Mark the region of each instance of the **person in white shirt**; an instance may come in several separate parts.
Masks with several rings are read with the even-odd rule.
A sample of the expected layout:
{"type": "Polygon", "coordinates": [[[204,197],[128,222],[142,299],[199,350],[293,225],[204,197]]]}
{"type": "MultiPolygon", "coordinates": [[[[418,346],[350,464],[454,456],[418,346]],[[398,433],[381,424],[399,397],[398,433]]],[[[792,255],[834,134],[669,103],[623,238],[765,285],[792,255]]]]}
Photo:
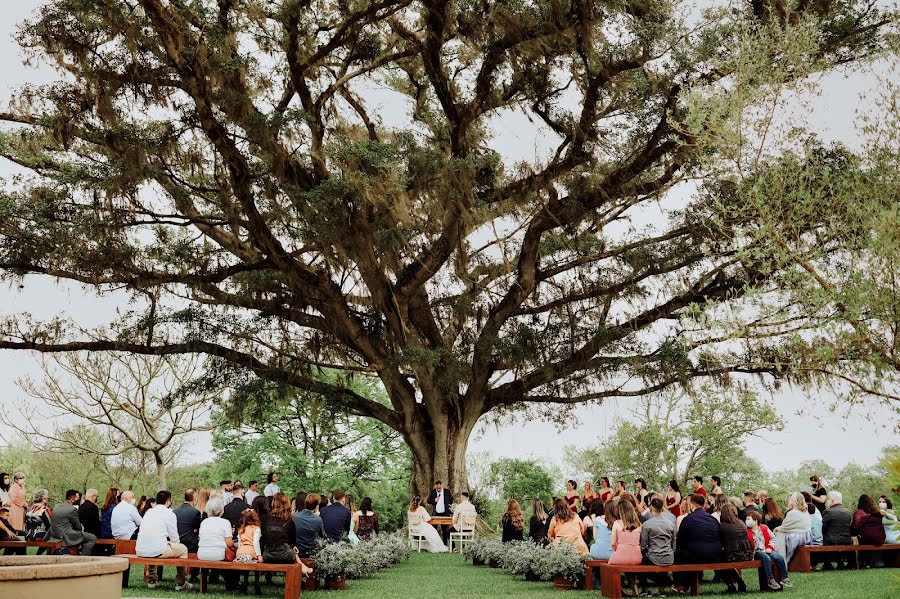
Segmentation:
{"type": "Polygon", "coordinates": [[[252,480],[249,483],[247,492],[245,494],[245,500],[249,505],[253,506],[253,500],[260,495],[257,491],[258,487],[258,481],[252,480]]]}
{"type": "MultiPolygon", "coordinates": [[[[136,555],[143,557],[151,557],[165,559],[174,559],[183,558],[188,555],[187,547],[179,542],[179,536],[176,516],[171,509],[172,501],[171,493],[167,491],[158,491],[156,498],[156,505],[145,513],[142,524],[138,533],[136,547],[136,555]]],[[[185,567],[176,567],[176,591],[192,589],[191,584],[185,580],[185,567]]],[[[155,566],[148,569],[147,586],[151,589],[156,588],[158,570],[155,566]]]]}
{"type": "Polygon", "coordinates": [[[270,472],[267,477],[268,483],[264,489],[264,495],[267,497],[272,497],[277,493],[281,492],[280,487],[276,484],[279,479],[278,474],[274,472],[270,472]]]}
{"type": "Polygon", "coordinates": [[[224,480],[220,482],[221,491],[223,496],[224,505],[229,504],[233,500],[232,487],[232,481],[228,480],[224,480]]]}
{"type": "Polygon", "coordinates": [[[230,522],[222,517],[224,510],[223,500],[219,499],[213,499],[208,502],[206,509],[207,518],[203,519],[199,531],[199,542],[197,556],[199,560],[220,561],[225,559],[227,549],[235,549],[233,538],[233,530],[230,522]]]}
{"type": "Polygon", "coordinates": [[[135,538],[135,534],[142,523],[142,519],[135,505],[135,497],[134,492],[129,490],[122,493],[121,500],[113,509],[110,520],[111,530],[114,539],[123,540],[130,540],[135,538]]]}
{"type": "Polygon", "coordinates": [[[477,511],[474,505],[470,502],[468,492],[461,492],[462,500],[453,507],[453,528],[458,531],[462,528],[464,524],[463,517],[468,515],[477,516],[477,511]]]}

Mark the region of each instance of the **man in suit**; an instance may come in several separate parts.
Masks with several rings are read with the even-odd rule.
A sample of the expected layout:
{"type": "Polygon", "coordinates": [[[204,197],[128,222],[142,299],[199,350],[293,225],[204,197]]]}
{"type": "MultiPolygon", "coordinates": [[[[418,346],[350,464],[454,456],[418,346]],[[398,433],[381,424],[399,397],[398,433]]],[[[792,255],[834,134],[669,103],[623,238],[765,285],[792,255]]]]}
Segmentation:
{"type": "Polygon", "coordinates": [[[96,537],[100,537],[100,526],[101,522],[100,515],[100,511],[97,505],[98,493],[97,489],[88,489],[84,495],[84,500],[78,508],[78,516],[85,532],[92,534],[96,537]]]}
{"type": "MultiPolygon", "coordinates": [[[[828,494],[826,502],[827,508],[822,514],[823,545],[852,545],[851,530],[853,515],[849,510],[842,505],[842,493],[833,491],[828,494]]],[[[837,554],[832,556],[837,559],[838,569],[846,568],[846,554],[837,554]]],[[[831,570],[834,566],[830,560],[826,559],[823,563],[823,570],[831,570]]],[[[826,554],[826,558],[832,557],[826,554]]]]}
{"type": "Polygon", "coordinates": [[[237,530],[240,526],[242,515],[245,509],[250,509],[250,505],[245,500],[243,486],[239,483],[235,483],[232,490],[233,500],[225,506],[222,517],[229,521],[235,531],[235,538],[237,538],[237,530]]]}
{"type": "Polygon", "coordinates": [[[180,543],[187,547],[189,553],[196,553],[198,549],[199,539],[199,529],[202,518],[201,514],[194,505],[196,494],[196,489],[192,488],[187,488],[184,494],[184,502],[180,506],[173,510],[176,520],[180,543]]]}
{"type": "MultiPolygon", "coordinates": [[[[452,492],[448,489],[444,489],[441,481],[436,481],[433,488],[430,493],[426,503],[432,507],[432,516],[441,516],[446,517],[452,515],[451,507],[454,502],[452,492]]],[[[449,538],[450,526],[446,525],[441,525],[441,534],[445,544],[449,538]]]]}
{"type": "Polygon", "coordinates": [[[351,517],[349,509],[345,507],[346,499],[345,491],[342,489],[336,489],[332,495],[333,501],[326,506],[320,509],[319,515],[323,523],[325,535],[329,542],[340,542],[350,529],[351,517]]]}
{"type": "Polygon", "coordinates": [[[80,553],[86,556],[91,555],[97,536],[84,531],[78,515],[78,508],[74,506],[79,494],[74,490],[67,490],[66,495],[66,501],[55,506],[51,518],[51,525],[45,540],[50,541],[59,541],[64,548],[75,546],[81,546],[80,553]]]}
{"type": "MultiPolygon", "coordinates": [[[[692,564],[715,563],[722,561],[722,545],[719,532],[719,522],[703,509],[706,502],[705,497],[697,493],[690,495],[690,512],[682,521],[677,533],[675,561],[678,564],[692,564]]],[[[676,592],[683,592],[690,584],[690,575],[676,573],[675,588],[682,589],[676,592]]]]}

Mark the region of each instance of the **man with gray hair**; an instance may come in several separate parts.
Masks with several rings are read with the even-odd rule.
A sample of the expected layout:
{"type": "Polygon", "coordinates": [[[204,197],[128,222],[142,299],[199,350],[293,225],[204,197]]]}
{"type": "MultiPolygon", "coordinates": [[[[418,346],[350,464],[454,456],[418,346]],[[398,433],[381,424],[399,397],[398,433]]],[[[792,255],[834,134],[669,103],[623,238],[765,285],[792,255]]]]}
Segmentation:
{"type": "MultiPolygon", "coordinates": [[[[822,517],[823,545],[852,545],[851,531],[852,515],[850,511],[842,505],[842,493],[835,491],[830,491],[826,501],[827,509],[823,512],[822,517]]],[[[838,555],[838,569],[846,568],[844,556],[838,555]]],[[[823,570],[829,570],[833,569],[831,561],[824,561],[823,570]]]]}
{"type": "Polygon", "coordinates": [[[98,538],[100,537],[100,526],[101,524],[100,511],[97,505],[98,493],[97,489],[88,489],[83,496],[83,500],[78,509],[78,515],[85,532],[92,534],[98,538]]]}
{"type": "Polygon", "coordinates": [[[137,531],[142,523],[142,519],[135,505],[135,495],[133,491],[128,490],[123,492],[121,496],[121,500],[114,508],[111,515],[111,529],[114,539],[121,540],[129,540],[136,539],[137,531]]]}

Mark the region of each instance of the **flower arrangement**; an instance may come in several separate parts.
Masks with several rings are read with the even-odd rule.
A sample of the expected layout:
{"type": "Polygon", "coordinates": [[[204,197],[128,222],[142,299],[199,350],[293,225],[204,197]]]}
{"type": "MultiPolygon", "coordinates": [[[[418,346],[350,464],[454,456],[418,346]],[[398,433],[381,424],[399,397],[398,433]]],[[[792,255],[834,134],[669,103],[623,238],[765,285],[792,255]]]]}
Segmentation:
{"type": "Polygon", "coordinates": [[[542,581],[557,578],[563,579],[576,585],[584,573],[584,558],[575,550],[573,546],[565,542],[561,542],[557,545],[550,546],[535,554],[535,563],[532,567],[535,573],[539,575],[542,581]]]}
{"type": "Polygon", "coordinates": [[[379,535],[368,541],[363,541],[356,545],[341,543],[332,543],[322,546],[314,555],[316,572],[316,576],[325,580],[366,578],[383,569],[388,568],[409,558],[410,550],[407,540],[403,535],[379,535]]]}

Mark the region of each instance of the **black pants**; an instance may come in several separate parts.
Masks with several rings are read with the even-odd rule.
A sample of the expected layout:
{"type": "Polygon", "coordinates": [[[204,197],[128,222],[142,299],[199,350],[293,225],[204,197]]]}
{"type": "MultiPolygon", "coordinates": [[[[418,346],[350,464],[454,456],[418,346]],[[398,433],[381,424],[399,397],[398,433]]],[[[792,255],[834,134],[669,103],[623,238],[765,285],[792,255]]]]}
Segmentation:
{"type": "MultiPolygon", "coordinates": [[[[675,564],[696,564],[717,563],[722,560],[722,554],[702,554],[691,552],[693,551],[683,549],[676,553],[675,564]]],[[[691,572],[674,573],[674,584],[681,587],[687,587],[691,585],[693,579],[696,574],[691,572]]],[[[702,568],[700,568],[701,573],[702,575],[702,568]]]]}
{"type": "MultiPolygon", "coordinates": [[[[661,587],[668,586],[670,579],[667,572],[660,572],[656,573],[643,573],[639,575],[639,580],[642,588],[647,588],[651,582],[655,585],[661,587]]],[[[648,556],[644,555],[642,561],[641,565],[659,565],[650,560],[648,556]]]]}
{"type": "MultiPolygon", "coordinates": [[[[447,525],[440,525],[436,528],[439,528],[444,544],[446,545],[449,539],[450,529],[451,531],[451,526],[447,525]]],[[[431,516],[444,517],[450,517],[452,514],[446,512],[442,513],[435,512],[431,516]]]]}

